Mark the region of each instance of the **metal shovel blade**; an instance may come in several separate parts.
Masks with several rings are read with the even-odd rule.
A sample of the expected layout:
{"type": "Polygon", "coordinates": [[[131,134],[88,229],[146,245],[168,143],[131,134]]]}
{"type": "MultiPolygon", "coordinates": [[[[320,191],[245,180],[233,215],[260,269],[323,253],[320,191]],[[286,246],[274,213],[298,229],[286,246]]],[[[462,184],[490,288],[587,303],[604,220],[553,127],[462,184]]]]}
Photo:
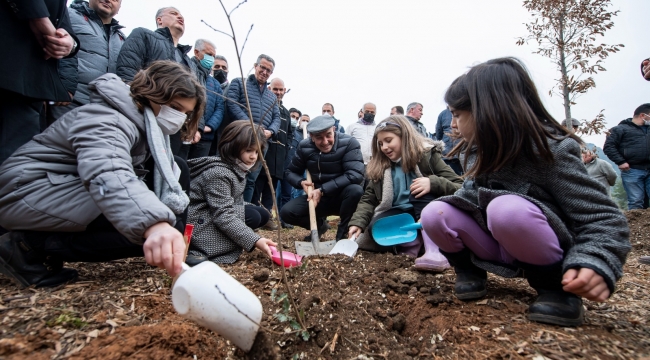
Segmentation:
{"type": "Polygon", "coordinates": [[[405,213],[402,214],[386,217],[376,221],[372,228],[372,235],[374,239],[379,245],[386,246],[391,246],[411,242],[415,240],[417,236],[417,230],[422,228],[420,223],[416,223],[411,215],[405,213]]]}
{"type": "Polygon", "coordinates": [[[353,258],[356,254],[358,249],[358,245],[355,240],[355,236],[351,237],[353,238],[347,239],[343,239],[337,242],[333,249],[329,253],[330,255],[337,254],[342,254],[353,258]]]}
{"type": "Polygon", "coordinates": [[[336,241],[334,240],[326,241],[317,241],[308,242],[302,241],[295,241],[296,253],[301,256],[318,255],[325,255],[330,253],[331,249],[335,247],[336,241]]]}

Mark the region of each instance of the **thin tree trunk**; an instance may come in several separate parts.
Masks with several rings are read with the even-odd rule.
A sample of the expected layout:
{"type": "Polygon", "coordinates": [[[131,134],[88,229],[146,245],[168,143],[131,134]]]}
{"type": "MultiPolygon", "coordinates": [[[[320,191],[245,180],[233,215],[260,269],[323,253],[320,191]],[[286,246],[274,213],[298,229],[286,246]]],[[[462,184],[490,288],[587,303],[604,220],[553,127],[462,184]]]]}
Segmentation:
{"type": "MultiPolygon", "coordinates": [[[[565,115],[565,119],[571,119],[571,114],[570,91],[568,87],[568,73],[566,65],[565,46],[564,39],[564,14],[565,10],[564,8],[559,18],[559,22],[560,28],[559,27],[560,45],[560,67],[562,79],[562,89],[564,105],[565,115]]],[[[569,120],[567,120],[567,126],[572,132],[572,127],[569,123],[569,120]]]]}

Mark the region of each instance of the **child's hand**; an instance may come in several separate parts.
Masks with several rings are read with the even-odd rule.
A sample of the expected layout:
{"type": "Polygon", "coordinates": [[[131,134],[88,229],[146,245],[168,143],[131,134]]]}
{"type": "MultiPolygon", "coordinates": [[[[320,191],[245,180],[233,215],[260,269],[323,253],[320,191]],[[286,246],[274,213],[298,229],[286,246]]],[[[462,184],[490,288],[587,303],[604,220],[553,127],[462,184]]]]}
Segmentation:
{"type": "Polygon", "coordinates": [[[362,233],[362,229],[356,226],[351,226],[349,227],[348,238],[352,238],[352,236],[356,236],[358,238],[361,233],[362,233]]]}
{"type": "Polygon", "coordinates": [[[271,240],[266,238],[261,238],[255,243],[255,247],[256,247],[263,252],[270,258],[271,256],[271,251],[269,247],[270,245],[278,247],[277,246],[277,244],[271,240]]]}
{"type": "Polygon", "coordinates": [[[582,268],[578,269],[570,269],[566,271],[563,277],[562,283],[564,291],[570,292],[583,297],[589,300],[603,302],[609,297],[610,293],[609,289],[603,278],[593,270],[588,268],[582,268]]]}
{"type": "Polygon", "coordinates": [[[415,196],[415,198],[419,198],[429,193],[431,185],[429,177],[421,177],[413,180],[412,185],[411,183],[410,190],[411,194],[415,196]]]}
{"type": "Polygon", "coordinates": [[[169,275],[173,277],[180,273],[186,246],[183,236],[179,231],[166,222],[160,222],[149,227],[144,233],[145,241],[143,247],[146,262],[150,265],[166,269],[169,275]]]}

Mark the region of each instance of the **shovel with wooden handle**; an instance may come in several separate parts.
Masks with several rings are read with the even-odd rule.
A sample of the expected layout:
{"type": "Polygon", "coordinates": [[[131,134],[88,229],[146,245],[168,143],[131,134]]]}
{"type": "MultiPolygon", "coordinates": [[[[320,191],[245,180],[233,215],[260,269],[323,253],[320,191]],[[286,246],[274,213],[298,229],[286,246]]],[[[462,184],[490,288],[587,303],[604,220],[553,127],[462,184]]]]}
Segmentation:
{"type": "MultiPolygon", "coordinates": [[[[323,242],[320,241],[320,237],[318,233],[318,227],[316,219],[316,214],[315,205],[313,200],[309,200],[309,212],[311,236],[311,242],[299,241],[295,242],[297,254],[302,256],[315,255],[321,255],[328,254],[337,242],[334,240],[323,242]]],[[[312,183],[311,173],[306,169],[306,178],[307,182],[312,183]]],[[[303,132],[304,138],[307,138],[307,133],[306,126],[303,126],[303,132]]],[[[313,186],[308,186],[308,196],[313,190],[313,186]]]]}

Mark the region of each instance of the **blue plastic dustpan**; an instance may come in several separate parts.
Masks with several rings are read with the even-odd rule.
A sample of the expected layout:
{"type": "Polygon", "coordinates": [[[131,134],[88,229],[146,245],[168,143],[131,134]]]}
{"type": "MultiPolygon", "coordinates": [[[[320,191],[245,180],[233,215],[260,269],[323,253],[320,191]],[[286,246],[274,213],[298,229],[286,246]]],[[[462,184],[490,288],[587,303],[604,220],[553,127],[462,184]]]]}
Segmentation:
{"type": "Polygon", "coordinates": [[[386,246],[390,246],[407,243],[415,240],[417,236],[417,230],[421,229],[422,227],[420,223],[416,223],[411,215],[406,213],[383,218],[376,221],[372,228],[372,235],[374,239],[379,245],[386,246]]]}

